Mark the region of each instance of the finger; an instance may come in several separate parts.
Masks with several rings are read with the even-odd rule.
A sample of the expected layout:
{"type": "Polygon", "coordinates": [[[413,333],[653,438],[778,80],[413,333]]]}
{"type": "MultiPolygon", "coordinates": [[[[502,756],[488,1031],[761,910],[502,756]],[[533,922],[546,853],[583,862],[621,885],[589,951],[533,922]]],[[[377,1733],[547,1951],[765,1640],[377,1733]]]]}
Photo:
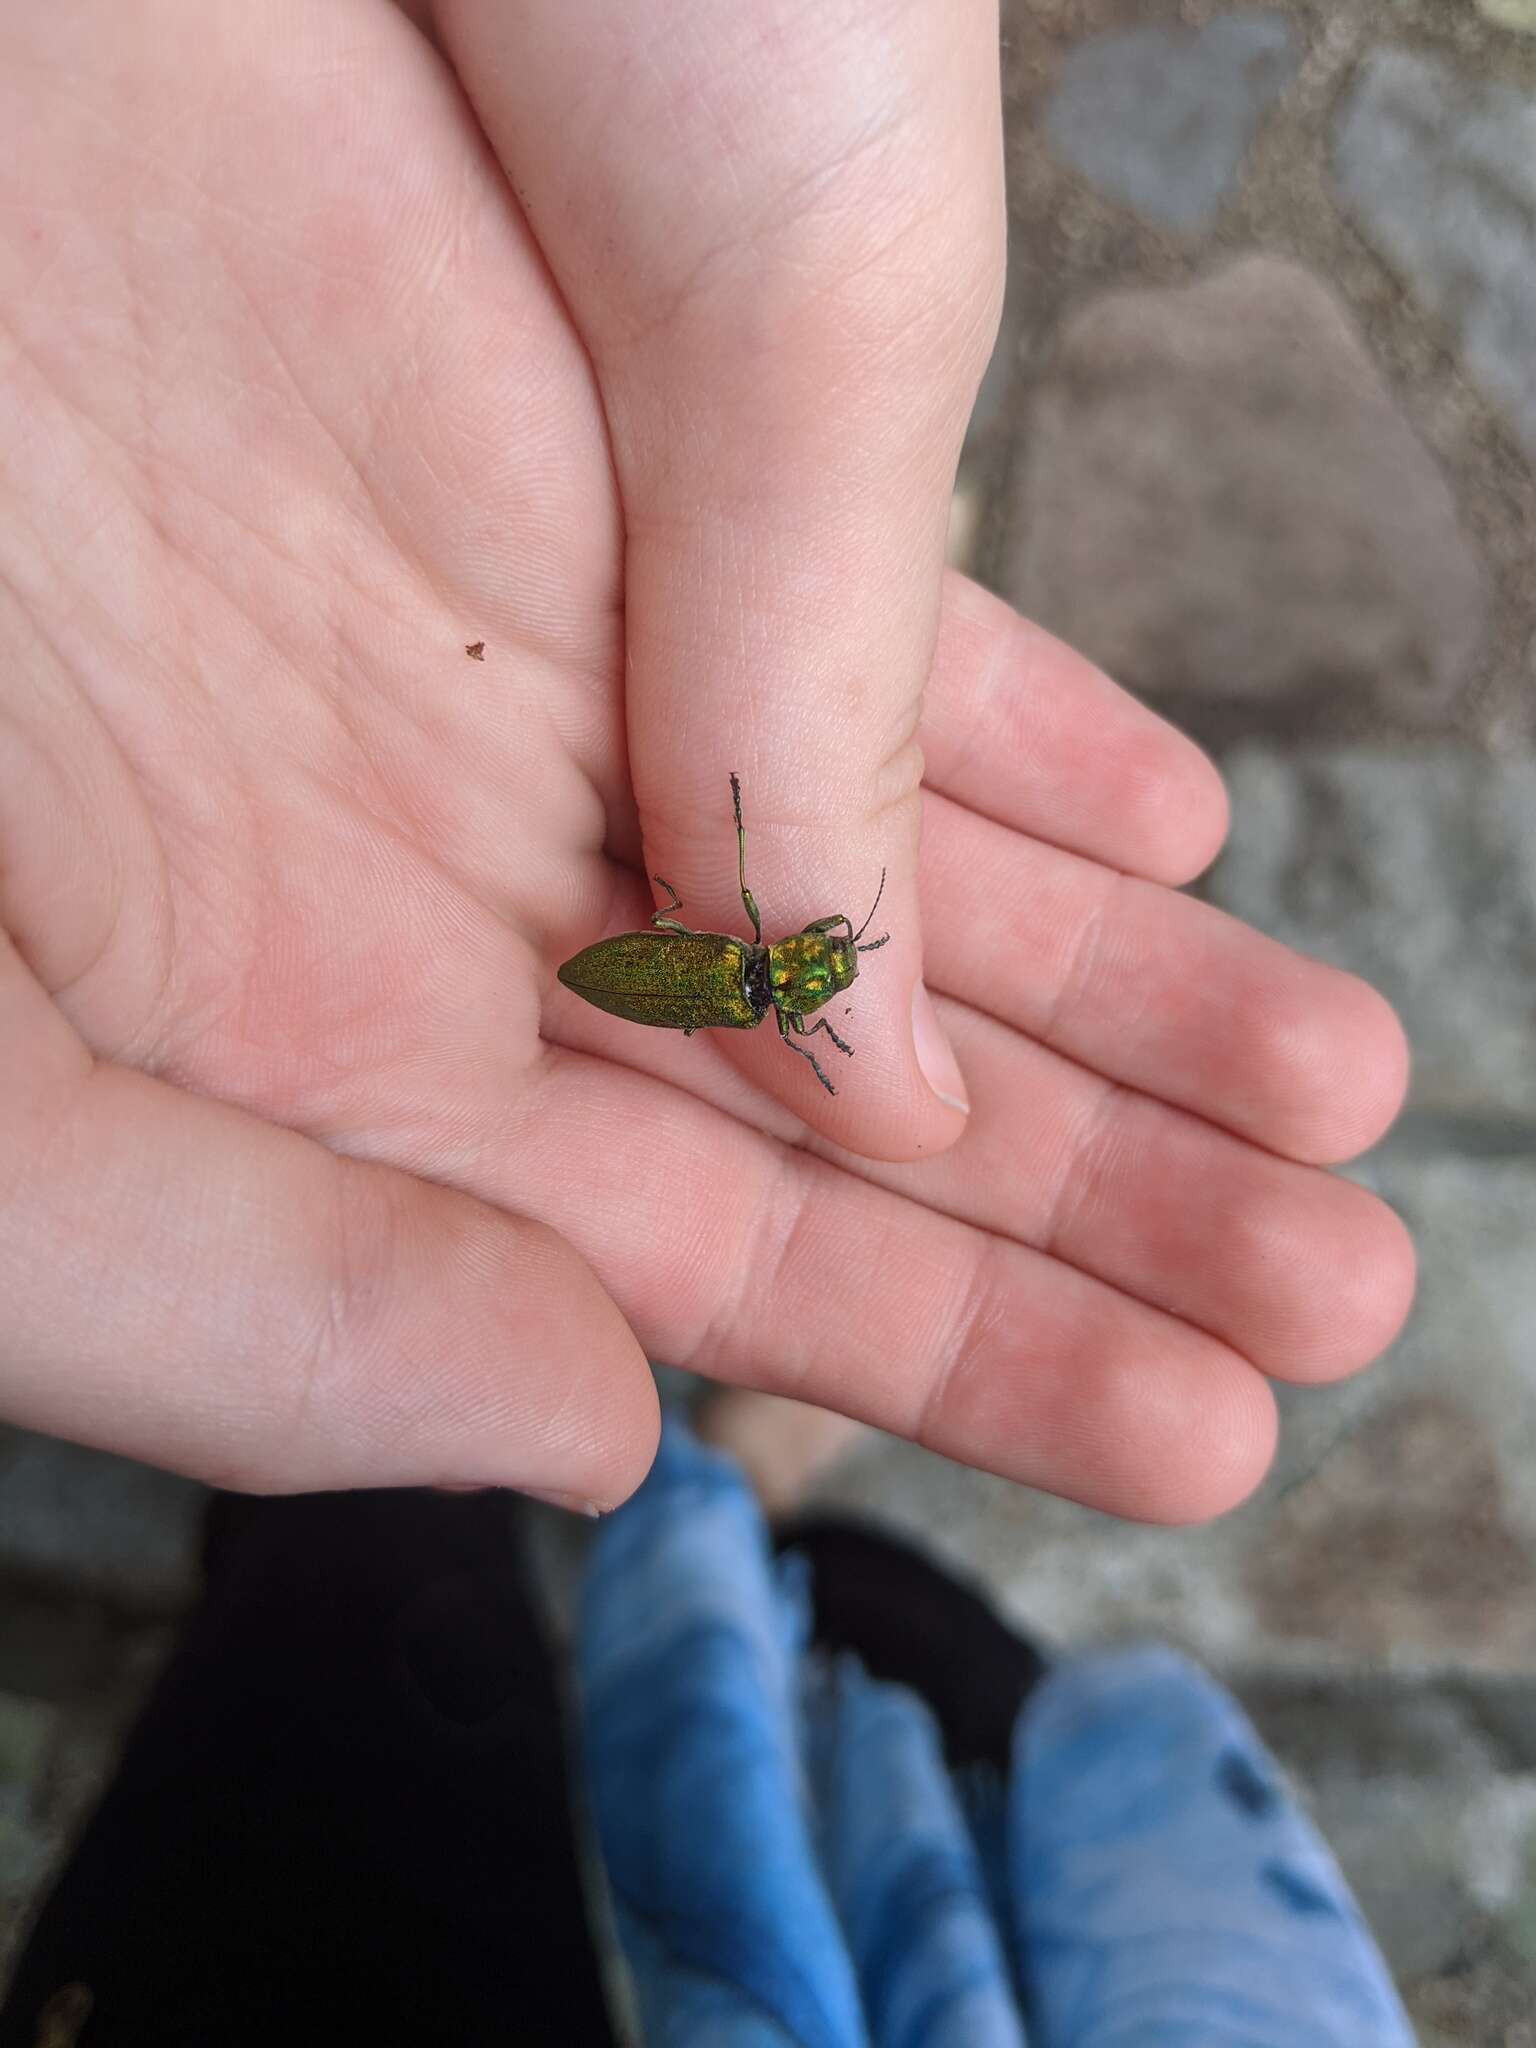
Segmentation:
{"type": "Polygon", "coordinates": [[[1097,1072],[1220,1123],[1274,1150],[1316,1163],[1345,1160],[1372,1144],[1396,1116],[1407,1086],[1408,1052],[1402,1029],[1387,1002],[1360,979],[1293,952],[1209,905],[1029,840],[940,798],[926,804],[923,867],[929,973],[935,987],[985,1010],[1097,1072]]]}
{"type": "MultiPolygon", "coordinates": [[[[1220,848],[1228,828],[1228,803],[1219,772],[1200,748],[1074,651],[967,577],[951,570],[944,576],[938,637],[923,703],[920,731],[925,788],[1014,830],[1116,869],[1178,886],[1202,872],[1220,848]]],[[[638,824],[615,800],[607,843],[610,852],[639,871],[645,865],[638,824]]],[[[588,768],[596,776],[601,757],[591,749],[588,768]]]]}
{"type": "MultiPolygon", "coordinates": [[[[1299,1381],[1324,1381],[1357,1370],[1381,1352],[1400,1329],[1414,1293],[1414,1258],[1408,1233],[1392,1211],[1358,1186],[1260,1149],[1200,1118],[1115,1083],[963,1004],[945,1001],[946,1027],[977,1072],[977,1103],[986,1107],[956,1147],[920,1165],[875,1163],[827,1147],[825,1157],[880,1186],[988,1232],[1057,1257],[1222,1339],[1267,1374],[1299,1381]]],[[[804,1129],[756,1092],[703,1042],[616,1025],[573,1007],[558,1016],[562,1042],[611,1057],[684,1090],[789,1144],[806,1143],[804,1129]]]]}
{"type": "MultiPolygon", "coordinates": [[[[1208,905],[1037,843],[941,799],[926,801],[922,865],[929,971],[935,986],[1065,1054],[1077,1065],[1217,1123],[1273,1151],[1314,1164],[1348,1159],[1375,1142],[1401,1107],[1410,1064],[1402,1028],[1385,1000],[1360,979],[1295,953],[1208,905]]],[[[677,1083],[788,1138],[799,1120],[775,1120],[768,1097],[747,1083],[730,1089],[716,1072],[719,1033],[679,1042],[555,1004],[547,1023],[562,1042],[595,1051],[677,1083]]],[[[866,1033],[866,984],[862,979],[828,1014],[858,1058],[833,1067],[857,1086],[882,1047],[866,1033]]],[[[614,929],[643,920],[646,900],[633,878],[614,872],[614,929]]]]}
{"type": "Polygon", "coordinates": [[[338,1158],[312,1141],[125,1069],[96,1065],[7,945],[0,953],[0,1042],[6,1044],[8,1084],[0,1102],[0,1294],[8,1306],[0,1348],[0,1401],[14,1420],[232,1486],[265,1491],[453,1481],[519,1487],[609,1506],[638,1484],[653,1452],[657,1425],[654,1387],[632,1333],[585,1263],[546,1226],[388,1169],[338,1158]]]}
{"type": "Polygon", "coordinates": [[[921,726],[926,787],[999,823],[1120,870],[1179,886],[1193,878],[1215,857],[1228,827],[1227,801],[1218,771],[1200,748],[1076,653],[966,577],[952,571],[945,578],[943,610],[921,726]]]}
{"type": "Polygon", "coordinates": [[[579,1054],[555,1052],[499,1139],[496,1164],[512,1203],[537,1198],[543,1216],[586,1255],[650,1352],[718,1379],[815,1403],[915,1439],[953,1458],[1122,1514],[1162,1521],[1196,1520],[1234,1505],[1260,1478],[1273,1451],[1274,1411],[1266,1381],[1227,1344],[1031,1248],[973,1227],[773,1140],[676,1089],[579,1054]]]}
{"type": "Polygon", "coordinates": [[[945,1021],[972,1077],[977,1113],[960,1144],[920,1168],[845,1161],[862,1175],[999,1236],[1026,1243],[1223,1340],[1268,1375],[1300,1382],[1323,1382],[1358,1369],[1385,1349],[1400,1329],[1412,1299],[1415,1260],[1407,1231],[1395,1214],[1367,1190],[1319,1170],[1275,1157],[1199,1119],[1098,1077],[964,1005],[945,1002],[945,1021]]]}
{"type": "Polygon", "coordinates": [[[849,1088],[744,1036],[729,1048],[761,1085],[852,1148],[911,1155],[949,1143],[964,1125],[963,1083],[921,992],[916,904],[918,708],[936,631],[947,501],[963,429],[996,322],[1004,232],[994,0],[962,0],[942,10],[851,6],[829,17],[785,0],[750,9],[614,10],[590,0],[499,8],[460,2],[440,10],[445,36],[587,344],[603,391],[625,517],[629,756],[649,867],[681,892],[690,925],[739,934],[744,921],[726,793],[734,770],[747,791],[751,885],[774,938],[836,913],[860,918],[887,871],[882,917],[894,937],[869,995],[879,1059],[849,1088]]]}

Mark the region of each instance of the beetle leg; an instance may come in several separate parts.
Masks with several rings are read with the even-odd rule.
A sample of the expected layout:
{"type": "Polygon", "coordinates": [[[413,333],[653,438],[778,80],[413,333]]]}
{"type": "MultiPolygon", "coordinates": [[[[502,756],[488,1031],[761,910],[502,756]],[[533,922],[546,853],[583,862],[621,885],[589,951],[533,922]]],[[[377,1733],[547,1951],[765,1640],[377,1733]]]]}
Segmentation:
{"type": "Polygon", "coordinates": [[[850,918],[845,914],[836,914],[814,921],[803,929],[805,934],[827,934],[839,925],[845,926],[850,942],[853,938],[853,929],[850,918]]]}
{"type": "Polygon", "coordinates": [[[691,929],[666,914],[681,907],[681,901],[672,885],[659,876],[653,876],[653,881],[661,888],[666,890],[672,899],[670,903],[664,906],[652,916],[651,923],[655,928],[692,936],[691,929]]]}
{"type": "Polygon", "coordinates": [[[740,783],[738,778],[733,772],[730,777],[738,839],[738,866],[740,887],[743,903],[754,930],[754,942],[760,945],[762,941],[761,920],[755,900],[746,883],[745,874],[745,840],[741,809],[740,783]]]}
{"type": "Polygon", "coordinates": [[[808,1037],[820,1032],[826,1032],[836,1047],[850,1057],[854,1056],[854,1049],[841,1038],[825,1018],[818,1019],[817,1023],[807,1029],[802,1015],[792,1014],[790,1020],[792,1028],[800,1035],[808,1037]]]}
{"type": "Polygon", "coordinates": [[[783,1012],[775,1010],[775,1014],[782,1041],[789,1048],[807,1059],[821,1084],[829,1094],[836,1096],[836,1090],[809,1049],[796,1043],[792,1036],[790,1023],[783,1012]]]}

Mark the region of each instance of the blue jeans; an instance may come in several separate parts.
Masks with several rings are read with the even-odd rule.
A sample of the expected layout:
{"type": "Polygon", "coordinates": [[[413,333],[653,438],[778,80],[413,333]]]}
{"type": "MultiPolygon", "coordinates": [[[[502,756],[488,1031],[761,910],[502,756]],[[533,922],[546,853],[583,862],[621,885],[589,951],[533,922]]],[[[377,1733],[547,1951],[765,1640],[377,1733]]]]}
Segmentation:
{"type": "Polygon", "coordinates": [[[587,1582],[580,1654],[587,1784],[648,2048],[1141,2048],[1403,2048],[1414,2039],[1383,1963],[1330,1853],[1298,1809],[1237,1703],[1185,1659],[1158,1647],[1062,1661],[1023,1689],[999,1760],[957,1759],[943,1724],[910,1686],[871,1676],[859,1658],[815,1644],[814,1587],[793,1548],[778,1558],[740,1471],[669,1420],[655,1469],[638,1495],[599,1528],[587,1582]]]}

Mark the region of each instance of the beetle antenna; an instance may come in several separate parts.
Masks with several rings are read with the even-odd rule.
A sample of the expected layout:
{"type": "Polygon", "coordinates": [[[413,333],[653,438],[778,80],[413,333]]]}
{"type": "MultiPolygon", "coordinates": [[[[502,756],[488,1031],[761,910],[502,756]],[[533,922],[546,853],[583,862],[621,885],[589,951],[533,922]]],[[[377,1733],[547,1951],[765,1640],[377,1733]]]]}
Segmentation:
{"type": "MultiPolygon", "coordinates": [[[[886,871],[883,867],[876,898],[870,912],[854,937],[856,944],[872,921],[882,896],[886,877],[886,871]]],[[[872,950],[885,943],[887,939],[880,939],[861,950],[872,950]]]]}

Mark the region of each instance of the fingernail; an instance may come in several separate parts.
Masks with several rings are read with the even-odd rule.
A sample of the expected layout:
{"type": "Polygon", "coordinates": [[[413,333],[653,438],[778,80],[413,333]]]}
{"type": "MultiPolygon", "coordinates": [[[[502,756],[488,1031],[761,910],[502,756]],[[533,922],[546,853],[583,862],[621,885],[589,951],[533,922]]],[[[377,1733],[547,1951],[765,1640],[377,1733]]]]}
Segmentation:
{"type": "Polygon", "coordinates": [[[957,1060],[924,983],[920,979],[913,990],[912,1021],[914,1045],[917,1061],[927,1083],[940,1100],[953,1109],[969,1115],[970,1104],[957,1060]]]}
{"type": "Polygon", "coordinates": [[[598,1518],[603,1511],[599,1506],[576,1495],[561,1492],[524,1488],[520,1488],[529,1498],[559,1509],[592,1518],[598,1518]]]}

